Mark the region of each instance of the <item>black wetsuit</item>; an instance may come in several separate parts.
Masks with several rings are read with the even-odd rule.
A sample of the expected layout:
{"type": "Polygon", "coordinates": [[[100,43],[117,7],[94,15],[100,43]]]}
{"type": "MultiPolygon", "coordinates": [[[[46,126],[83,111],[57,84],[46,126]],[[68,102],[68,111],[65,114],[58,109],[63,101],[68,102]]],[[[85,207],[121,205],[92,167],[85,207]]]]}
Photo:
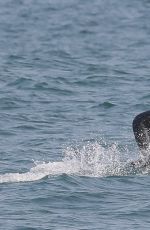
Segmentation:
{"type": "Polygon", "coordinates": [[[133,129],[136,141],[141,151],[142,150],[147,150],[149,148],[150,140],[150,111],[145,111],[147,112],[144,112],[136,116],[133,121],[133,129]]]}
{"type": "Polygon", "coordinates": [[[148,150],[150,149],[150,111],[146,111],[136,116],[133,121],[133,129],[136,141],[139,147],[140,151],[140,158],[138,161],[132,162],[130,163],[134,166],[140,166],[144,167],[148,165],[150,165],[150,155],[148,150]]]}

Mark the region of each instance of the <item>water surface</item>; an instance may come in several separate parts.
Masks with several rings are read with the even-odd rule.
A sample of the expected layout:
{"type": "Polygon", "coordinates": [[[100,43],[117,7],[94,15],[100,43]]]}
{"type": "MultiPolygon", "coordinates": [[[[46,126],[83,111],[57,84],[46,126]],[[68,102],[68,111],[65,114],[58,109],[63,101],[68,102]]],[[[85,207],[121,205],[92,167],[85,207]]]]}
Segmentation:
{"type": "Polygon", "coordinates": [[[149,83],[150,45],[149,41],[150,29],[150,2],[146,0],[140,1],[98,0],[91,1],[71,0],[51,0],[39,1],[8,0],[0,2],[0,142],[1,164],[0,171],[1,195],[0,228],[9,230],[42,229],[70,230],[127,229],[149,229],[150,225],[149,217],[150,213],[149,200],[149,174],[148,169],[136,172],[126,166],[131,160],[138,158],[138,151],[132,131],[132,121],[135,115],[149,109],[149,83]]]}

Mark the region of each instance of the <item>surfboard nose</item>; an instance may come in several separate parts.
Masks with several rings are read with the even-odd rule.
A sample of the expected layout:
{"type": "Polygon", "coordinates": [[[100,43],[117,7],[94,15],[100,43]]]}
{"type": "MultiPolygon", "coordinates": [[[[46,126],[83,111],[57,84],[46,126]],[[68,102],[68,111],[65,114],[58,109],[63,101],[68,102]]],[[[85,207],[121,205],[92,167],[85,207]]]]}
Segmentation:
{"type": "Polygon", "coordinates": [[[146,111],[146,112],[141,113],[134,118],[132,125],[135,138],[136,141],[141,151],[145,150],[149,150],[148,149],[150,145],[150,111],[146,111]]]}

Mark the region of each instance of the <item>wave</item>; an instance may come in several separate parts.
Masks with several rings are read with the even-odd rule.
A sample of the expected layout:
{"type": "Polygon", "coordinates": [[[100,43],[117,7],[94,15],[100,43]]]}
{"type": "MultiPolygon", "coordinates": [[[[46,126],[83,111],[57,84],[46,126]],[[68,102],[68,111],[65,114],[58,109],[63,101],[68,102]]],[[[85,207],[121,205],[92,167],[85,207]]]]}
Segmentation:
{"type": "MultiPolygon", "coordinates": [[[[33,167],[27,172],[23,173],[8,173],[0,175],[0,183],[17,182],[27,182],[36,181],[44,178],[48,176],[48,177],[55,176],[63,174],[72,175],[95,177],[118,176],[122,176],[134,174],[138,172],[139,174],[139,170],[134,171],[130,163],[132,159],[129,159],[129,152],[127,148],[120,150],[117,144],[113,144],[107,147],[97,142],[91,143],[89,140],[87,143],[81,146],[73,147],[67,147],[64,153],[64,158],[59,162],[47,162],[49,163],[44,162],[40,163],[41,162],[35,162],[33,167]]],[[[142,173],[146,173],[148,171],[142,171],[142,173]]]]}

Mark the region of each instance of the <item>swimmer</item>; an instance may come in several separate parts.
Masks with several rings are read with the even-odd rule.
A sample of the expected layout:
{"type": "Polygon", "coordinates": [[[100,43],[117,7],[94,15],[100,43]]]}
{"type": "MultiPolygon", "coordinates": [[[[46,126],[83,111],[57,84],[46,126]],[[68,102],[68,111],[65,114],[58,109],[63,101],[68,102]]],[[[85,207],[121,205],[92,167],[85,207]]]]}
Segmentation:
{"type": "Polygon", "coordinates": [[[140,159],[136,161],[132,162],[131,161],[132,166],[137,167],[145,167],[148,165],[150,165],[150,129],[150,111],[146,111],[146,112],[141,113],[134,118],[132,126],[133,126],[133,130],[135,138],[136,141],[139,147],[140,153],[140,159]]]}

